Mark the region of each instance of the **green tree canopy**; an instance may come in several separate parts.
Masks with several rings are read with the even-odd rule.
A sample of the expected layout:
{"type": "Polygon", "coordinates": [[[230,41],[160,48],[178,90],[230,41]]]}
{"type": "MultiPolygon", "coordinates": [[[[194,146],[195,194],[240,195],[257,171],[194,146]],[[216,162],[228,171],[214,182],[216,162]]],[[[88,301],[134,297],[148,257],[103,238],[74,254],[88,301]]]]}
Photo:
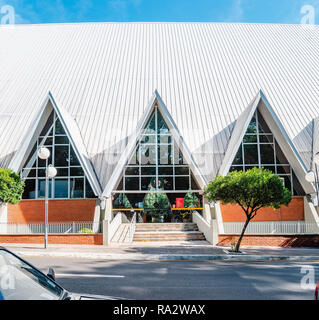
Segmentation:
{"type": "Polygon", "coordinates": [[[8,203],[15,204],[19,202],[23,193],[24,189],[24,182],[22,181],[21,180],[19,175],[11,170],[12,169],[6,169],[0,168],[0,202],[4,203],[8,203]]]}
{"type": "Polygon", "coordinates": [[[277,209],[284,205],[288,205],[291,200],[291,191],[284,187],[283,182],[280,177],[276,175],[271,171],[257,168],[253,168],[245,172],[241,171],[234,171],[225,176],[218,176],[211,182],[207,186],[205,190],[205,197],[211,202],[221,201],[225,204],[238,204],[246,214],[246,222],[244,226],[243,231],[236,246],[235,252],[239,250],[240,243],[248,224],[256,215],[259,209],[266,207],[270,207],[277,209]]]}

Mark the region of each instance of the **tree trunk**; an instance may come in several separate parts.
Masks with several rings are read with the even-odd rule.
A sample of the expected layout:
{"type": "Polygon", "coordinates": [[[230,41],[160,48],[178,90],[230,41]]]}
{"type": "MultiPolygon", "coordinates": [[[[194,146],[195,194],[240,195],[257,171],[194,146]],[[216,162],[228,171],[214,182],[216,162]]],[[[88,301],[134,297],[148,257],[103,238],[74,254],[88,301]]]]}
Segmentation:
{"type": "Polygon", "coordinates": [[[245,232],[248,225],[250,221],[250,220],[248,217],[245,223],[241,234],[235,248],[235,252],[239,252],[240,245],[245,232]]]}

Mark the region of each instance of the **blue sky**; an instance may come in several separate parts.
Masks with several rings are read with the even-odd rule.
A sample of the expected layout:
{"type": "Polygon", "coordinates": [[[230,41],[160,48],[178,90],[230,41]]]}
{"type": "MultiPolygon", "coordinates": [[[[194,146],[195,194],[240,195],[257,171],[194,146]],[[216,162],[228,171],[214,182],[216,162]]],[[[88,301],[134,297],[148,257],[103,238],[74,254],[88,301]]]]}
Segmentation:
{"type": "Polygon", "coordinates": [[[37,23],[84,22],[117,21],[194,21],[233,22],[287,23],[298,24],[304,15],[300,12],[303,5],[311,5],[315,10],[315,23],[319,24],[319,0],[204,0],[79,0],[75,1],[71,0],[0,0],[0,10],[3,5],[10,5],[15,8],[16,19],[16,23],[37,23]]]}

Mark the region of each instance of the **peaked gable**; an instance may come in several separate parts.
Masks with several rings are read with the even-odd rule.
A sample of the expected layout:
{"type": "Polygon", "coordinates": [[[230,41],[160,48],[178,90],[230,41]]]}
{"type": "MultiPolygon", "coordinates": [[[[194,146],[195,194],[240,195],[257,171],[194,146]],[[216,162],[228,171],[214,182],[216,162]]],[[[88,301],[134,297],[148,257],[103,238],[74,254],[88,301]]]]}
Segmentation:
{"type": "Polygon", "coordinates": [[[136,147],[136,144],[141,136],[143,131],[147,126],[152,114],[156,108],[158,109],[173,138],[174,142],[177,143],[179,149],[185,159],[185,161],[189,166],[194,178],[201,189],[203,189],[205,185],[205,181],[203,179],[198,167],[195,162],[182,137],[181,136],[177,127],[160,96],[156,90],[151,99],[147,108],[139,122],[135,131],[129,140],[126,148],[119,161],[111,178],[103,192],[102,197],[109,197],[111,193],[119,182],[122,175],[123,170],[125,166],[128,162],[136,147]]]}
{"type": "MultiPolygon", "coordinates": [[[[98,180],[96,176],[92,165],[89,159],[79,130],[74,120],[65,109],[57,104],[50,91],[43,104],[40,112],[30,129],[29,133],[22,142],[20,147],[11,162],[9,167],[18,172],[21,172],[23,166],[34,162],[36,156],[37,156],[33,149],[38,138],[42,134],[49,135],[49,130],[44,134],[44,128],[53,112],[56,114],[61,124],[61,129],[70,141],[70,144],[76,156],[95,195],[100,196],[101,192],[101,188],[98,180]]],[[[46,135],[40,145],[43,145],[46,137],[46,135]]]]}
{"type": "Polygon", "coordinates": [[[266,123],[287,160],[301,185],[306,193],[313,193],[314,191],[313,186],[305,180],[305,175],[307,171],[306,167],[287,133],[261,90],[260,90],[256,97],[242,113],[237,120],[230,139],[225,155],[224,159],[219,171],[219,175],[226,175],[229,171],[232,164],[235,158],[242,141],[255,112],[258,110],[266,123]]]}

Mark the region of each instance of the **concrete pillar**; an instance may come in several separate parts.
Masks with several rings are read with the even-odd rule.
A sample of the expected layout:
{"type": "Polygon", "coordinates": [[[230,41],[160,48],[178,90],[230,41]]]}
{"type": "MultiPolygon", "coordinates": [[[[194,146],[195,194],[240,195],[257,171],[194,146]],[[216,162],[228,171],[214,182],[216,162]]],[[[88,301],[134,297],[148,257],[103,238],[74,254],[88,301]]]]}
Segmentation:
{"type": "Polygon", "coordinates": [[[213,243],[212,243],[215,247],[218,243],[218,236],[219,232],[218,223],[216,219],[212,219],[211,223],[212,225],[213,241],[213,243]]]}
{"type": "Polygon", "coordinates": [[[97,233],[98,232],[100,228],[100,224],[99,224],[101,220],[101,214],[100,199],[98,199],[97,198],[94,212],[93,227],[93,233],[97,233]]]}
{"type": "Polygon", "coordinates": [[[104,220],[107,220],[112,221],[114,217],[113,215],[112,206],[112,198],[111,196],[105,199],[105,213],[104,220]]]}
{"type": "Polygon", "coordinates": [[[110,241],[109,230],[110,223],[109,220],[103,220],[102,223],[103,240],[103,245],[109,245],[110,241]]]}
{"type": "Polygon", "coordinates": [[[0,201],[0,234],[6,234],[7,232],[8,213],[8,211],[7,213],[8,207],[6,203],[1,203],[0,201]]]}
{"type": "Polygon", "coordinates": [[[208,201],[204,196],[203,199],[203,215],[204,219],[208,222],[210,222],[212,218],[210,205],[208,201]]]}

